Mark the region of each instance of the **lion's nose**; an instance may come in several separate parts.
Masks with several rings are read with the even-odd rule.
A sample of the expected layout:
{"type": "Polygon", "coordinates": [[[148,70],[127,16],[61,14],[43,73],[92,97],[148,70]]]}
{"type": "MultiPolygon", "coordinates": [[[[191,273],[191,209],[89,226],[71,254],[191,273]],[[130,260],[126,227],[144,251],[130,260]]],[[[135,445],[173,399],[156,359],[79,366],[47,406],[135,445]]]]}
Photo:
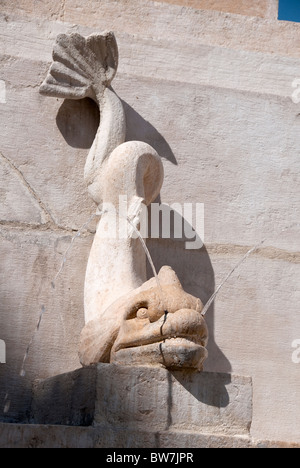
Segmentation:
{"type": "Polygon", "coordinates": [[[197,311],[189,309],[182,309],[177,311],[173,314],[168,316],[161,328],[161,333],[164,337],[185,336],[191,336],[198,337],[201,342],[202,346],[206,346],[208,338],[208,329],[205,321],[201,315],[197,311]]]}

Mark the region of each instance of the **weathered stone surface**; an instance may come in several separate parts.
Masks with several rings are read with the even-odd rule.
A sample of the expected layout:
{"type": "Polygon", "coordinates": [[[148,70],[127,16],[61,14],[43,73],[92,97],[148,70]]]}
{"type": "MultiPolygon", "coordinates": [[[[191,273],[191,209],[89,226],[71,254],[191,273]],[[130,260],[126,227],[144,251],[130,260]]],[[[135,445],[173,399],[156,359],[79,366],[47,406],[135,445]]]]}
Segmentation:
{"type": "Polygon", "coordinates": [[[52,20],[58,20],[63,19],[63,0],[40,0],[37,2],[30,0],[18,0],[17,8],[15,2],[8,0],[1,0],[0,11],[7,15],[12,14],[16,14],[19,16],[32,16],[36,18],[40,18],[52,20]]]}
{"type": "MultiPolygon", "coordinates": [[[[299,257],[275,250],[263,249],[260,253],[254,255],[247,260],[232,277],[221,291],[215,303],[206,316],[210,335],[208,347],[209,357],[205,364],[205,371],[241,374],[247,371],[253,377],[254,393],[254,411],[251,433],[258,440],[263,426],[269,439],[293,441],[298,442],[299,415],[295,403],[300,397],[298,365],[292,362],[292,341],[300,336],[300,324],[298,318],[299,287],[298,283],[299,257]],[[269,330],[258,346],[253,344],[253,337],[259,337],[262,329],[269,330]],[[285,310],[289,303],[289,311],[285,310]],[[275,417],[278,424],[274,424],[275,417]]],[[[238,249],[228,251],[226,247],[207,245],[207,250],[186,252],[183,243],[177,242],[150,240],[149,245],[154,261],[158,267],[173,255],[171,265],[175,269],[181,268],[182,278],[188,278],[184,288],[192,294],[202,291],[201,299],[205,303],[216,288],[246,251],[238,249]]]]}
{"type": "MultiPolygon", "coordinates": [[[[102,0],[101,4],[87,1],[76,13],[77,1],[67,2],[69,23],[36,21],[29,11],[20,18],[18,9],[10,2],[10,12],[1,10],[1,78],[6,84],[6,103],[0,103],[0,150],[21,172],[53,218],[49,231],[41,232],[26,227],[23,232],[18,222],[3,228],[6,240],[1,239],[0,320],[0,338],[7,342],[8,366],[1,365],[1,402],[7,393],[12,394],[11,411],[6,416],[16,420],[23,417],[31,386],[30,378],[26,384],[18,375],[24,353],[38,319],[41,303],[47,308],[45,329],[36,337],[28,363],[28,376],[44,378],[79,367],[76,353],[80,331],[83,325],[82,293],[85,268],[92,239],[80,241],[55,299],[48,291],[42,293],[45,276],[53,278],[60,267],[61,255],[69,244],[72,232],[58,230],[58,225],[77,230],[90,217],[94,207],[87,195],[82,176],[85,160],[99,123],[98,109],[88,100],[78,103],[57,101],[39,96],[38,89],[50,64],[52,47],[57,33],[75,31],[85,35],[113,28],[118,38],[122,59],[115,89],[127,103],[128,139],[141,139],[152,145],[164,158],[166,175],[162,201],[167,202],[204,202],[206,207],[206,249],[191,252],[184,250],[184,241],[149,241],[156,268],[169,263],[177,272],[185,290],[205,301],[228,272],[247,250],[263,238],[269,240],[234,276],[220,294],[207,317],[211,339],[206,370],[254,376],[254,398],[253,437],[299,442],[299,365],[292,363],[292,342],[300,337],[299,321],[298,248],[299,135],[298,124],[299,105],[292,102],[293,82],[299,75],[299,24],[274,22],[209,11],[199,11],[141,0],[120,1],[102,0]],[[58,312],[66,313],[72,332],[64,341],[58,312]],[[56,244],[59,254],[52,260],[56,244]]],[[[35,2],[34,16],[38,17],[40,2],[35,2]]],[[[39,221],[36,210],[31,220],[39,221]]]]}
{"type": "Polygon", "coordinates": [[[124,427],[133,430],[139,428],[153,431],[157,430],[186,431],[237,435],[248,434],[252,419],[252,383],[250,378],[223,374],[191,372],[187,370],[170,372],[158,367],[133,367],[104,364],[100,364],[96,367],[83,369],[71,373],[58,376],[35,384],[32,411],[33,421],[38,424],[81,425],[97,424],[110,426],[117,431],[124,427]]]}
{"type": "Polygon", "coordinates": [[[95,368],[85,368],[66,374],[41,381],[35,381],[33,389],[33,396],[31,414],[35,423],[49,425],[89,426],[93,425],[95,409],[97,380],[97,374],[95,368]]]}
{"type": "MultiPolygon", "coordinates": [[[[127,100],[128,104],[140,115],[145,115],[148,109],[153,109],[153,122],[156,114],[160,114],[162,120],[155,125],[158,132],[165,137],[173,151],[176,161],[167,153],[168,159],[165,164],[166,176],[161,195],[163,201],[170,204],[178,202],[178,185],[172,182],[178,179],[184,188],[184,201],[204,202],[206,211],[205,222],[205,243],[240,245],[254,245],[263,239],[267,239],[266,244],[284,250],[297,252],[296,234],[299,214],[297,200],[298,161],[295,149],[298,144],[299,135],[296,131],[297,123],[297,107],[290,99],[226,89],[194,86],[188,87],[182,83],[174,83],[158,82],[155,90],[151,90],[151,80],[132,79],[130,86],[136,87],[143,98],[127,100]],[[168,113],[171,105],[171,96],[176,91],[176,112],[169,120],[168,113]],[[191,170],[198,174],[192,182],[190,177],[191,170]],[[181,133],[175,135],[173,131],[174,125],[181,133]],[[221,220],[226,226],[225,230],[220,227],[221,220]],[[283,126],[285,130],[285,138],[281,137],[283,126]],[[278,210],[285,215],[278,215],[278,210]],[[160,98],[157,102],[158,90],[160,98]]],[[[117,87],[118,93],[126,96],[129,85],[122,77],[117,87]]]]}
{"type": "Polygon", "coordinates": [[[55,290],[50,286],[60,269],[63,257],[72,239],[72,233],[63,231],[53,232],[46,230],[42,232],[35,229],[8,228],[1,226],[0,235],[1,274],[0,281],[0,337],[6,342],[7,360],[6,364],[0,364],[0,420],[21,421],[28,420],[30,411],[32,379],[44,378],[67,371],[72,371],[80,366],[78,358],[78,345],[80,332],[84,324],[83,297],[84,277],[88,253],[93,239],[89,236],[78,239],[69,252],[64,269],[56,282],[55,290]],[[25,369],[27,377],[21,378],[20,373],[25,352],[32,337],[33,339],[25,369]],[[43,306],[45,311],[38,334],[34,334],[43,306]],[[14,278],[13,282],[7,278],[14,278]]]}
{"type": "Polygon", "coordinates": [[[278,0],[240,0],[238,3],[234,0],[159,0],[157,1],[178,5],[186,6],[198,9],[214,10],[231,13],[257,17],[277,19],[278,15],[278,0]]]}
{"type": "Polygon", "coordinates": [[[12,222],[32,224],[44,224],[49,218],[47,213],[39,203],[39,200],[37,196],[24,178],[21,172],[17,170],[15,166],[0,153],[0,177],[1,181],[0,196],[0,222],[12,222]]]}
{"type": "Polygon", "coordinates": [[[144,0],[100,0],[87,0],[83,6],[80,1],[66,0],[64,21],[105,30],[108,26],[116,32],[121,31],[132,35],[132,33],[157,39],[166,38],[177,41],[198,42],[217,45],[242,50],[253,50],[278,54],[285,56],[299,56],[299,40],[298,36],[299,24],[265,20],[265,19],[226,14],[218,11],[198,10],[183,7],[179,5],[171,5],[144,0]]]}
{"type": "Polygon", "coordinates": [[[256,441],[246,436],[232,436],[188,433],[184,432],[166,432],[162,431],[158,432],[146,432],[141,430],[137,431],[125,429],[116,431],[107,426],[89,427],[76,427],[37,425],[0,424],[0,448],[108,448],[112,449],[123,448],[154,448],[171,449],[175,447],[184,449],[195,448],[299,448],[299,445],[265,441],[256,441]]]}
{"type": "Polygon", "coordinates": [[[252,418],[252,389],[251,380],[233,376],[192,373],[188,371],[169,372],[165,369],[141,367],[132,368],[110,365],[99,365],[98,370],[98,384],[95,422],[99,424],[119,425],[134,428],[160,430],[172,429],[199,430],[237,434],[246,433],[249,429],[252,418]],[[241,394],[238,397],[237,388],[241,394]]]}
{"type": "MultiPolygon", "coordinates": [[[[241,50],[251,50],[285,56],[292,56],[299,57],[298,34],[299,25],[297,23],[270,21],[266,19],[235,15],[229,15],[224,12],[184,8],[180,5],[169,5],[163,2],[158,3],[151,0],[119,0],[115,1],[107,0],[86,0],[83,7],[82,1],[64,0],[63,19],[66,25],[60,22],[48,28],[48,35],[55,39],[55,29],[67,28],[68,32],[76,30],[79,25],[89,28],[89,32],[111,30],[118,34],[123,33],[139,35],[157,39],[162,38],[177,42],[179,38],[186,43],[200,43],[241,50]]],[[[31,14],[29,6],[27,14],[30,18],[52,19],[43,12],[47,11],[47,0],[42,0],[34,6],[38,7],[31,14]],[[42,7],[46,1],[46,7],[42,7]]],[[[0,11],[5,18],[18,18],[18,13],[15,8],[10,9],[9,15],[2,6],[4,2],[1,2],[0,11]]],[[[269,7],[270,17],[274,19],[277,8],[269,7]]],[[[40,36],[38,43],[32,43],[32,54],[42,40],[40,36]]],[[[261,0],[258,5],[263,5],[265,0],[261,0]]],[[[23,26],[25,34],[27,28],[25,23],[23,26]]],[[[242,3],[235,3],[236,8],[242,3]]],[[[38,25],[42,30],[45,25],[38,25]]],[[[33,5],[29,0],[28,4],[33,5]]]]}
{"type": "MultiPolygon", "coordinates": [[[[289,99],[234,91],[234,76],[226,85],[229,89],[215,88],[200,86],[157,82],[147,79],[132,78],[129,85],[128,80],[120,76],[116,88],[128,103],[127,114],[129,125],[128,138],[157,139],[156,148],[172,163],[176,157],[178,166],[167,163],[166,169],[167,175],[163,190],[163,200],[170,203],[179,201],[177,187],[173,182],[179,174],[185,189],[185,200],[196,200],[204,203],[211,214],[206,220],[205,241],[214,243],[251,244],[266,237],[269,243],[283,249],[298,250],[295,238],[298,217],[297,202],[297,160],[295,152],[290,152],[288,157],[282,157],[288,150],[288,146],[295,149],[298,143],[297,122],[297,106],[289,99]],[[172,122],[168,121],[167,112],[171,105],[175,88],[179,91],[176,101],[177,112],[172,116],[172,122]],[[225,211],[229,214],[225,217],[226,230],[216,229],[216,224],[225,211]],[[190,183],[190,167],[198,170],[199,183],[190,183]],[[185,144],[185,132],[188,125],[190,135],[189,144],[185,144]],[[209,138],[215,132],[221,132],[220,141],[209,138]],[[261,148],[269,157],[261,164],[261,148]],[[250,135],[246,140],[239,142],[239,135],[250,135]],[[232,114],[232,108],[242,109],[243,119],[238,111],[232,114]],[[278,208],[285,213],[284,218],[277,215],[278,208]],[[156,96],[159,92],[160,104],[157,110],[156,96]],[[261,200],[267,200],[267,212],[261,200]],[[259,167],[259,183],[258,185],[256,167],[259,167]],[[289,226],[293,226],[282,234],[281,230],[289,226]],[[151,126],[150,122],[155,123],[156,133],[151,126]],[[223,155],[223,140],[227,151],[223,155]],[[141,98],[136,99],[136,88],[141,98]],[[238,239],[235,226],[239,226],[238,239]],[[199,134],[198,130],[199,124],[203,131],[199,134]],[[210,180],[216,180],[215,185],[210,184],[210,180]],[[281,192],[278,198],[278,186],[281,192]],[[172,131],[175,125],[177,132],[172,131]],[[148,123],[143,119],[147,116],[148,123]]],[[[32,118],[42,104],[35,92],[22,88],[24,92],[15,101],[14,93],[10,96],[8,88],[8,103],[0,106],[1,117],[9,123],[2,129],[2,151],[17,167],[21,167],[25,178],[41,199],[57,223],[78,229],[88,218],[94,208],[88,198],[82,177],[87,150],[71,148],[63,139],[55,123],[55,117],[61,104],[48,99],[44,103],[48,112],[39,119],[32,118]],[[32,111],[27,118],[28,129],[33,135],[29,143],[24,146],[23,120],[16,119],[16,115],[25,115],[29,104],[32,111]],[[17,154],[14,150],[14,140],[25,149],[17,154]],[[43,132],[42,119],[48,132],[43,132]],[[64,165],[59,164],[63,157],[64,165]],[[59,178],[57,172],[59,166],[59,178]]],[[[290,76],[281,76],[282,83],[286,83],[286,95],[292,91],[292,76],[297,74],[296,63],[290,63],[291,69],[290,76]]],[[[69,107],[79,116],[78,124],[86,125],[81,116],[89,112],[89,108],[73,106],[69,107]]],[[[273,88],[274,93],[284,93],[284,89],[273,88]]],[[[68,116],[64,114],[62,121],[68,126],[68,116]]],[[[269,83],[268,74],[264,79],[264,83],[269,83]]],[[[18,80],[17,68],[14,80],[18,80]]],[[[274,69],[276,77],[279,69],[274,69]]],[[[258,81],[254,90],[258,90],[258,81]]]]}
{"type": "Polygon", "coordinates": [[[178,372],[174,372],[169,391],[172,408],[170,413],[171,427],[179,431],[180,429],[205,432],[214,432],[232,434],[248,434],[252,421],[252,382],[250,378],[224,374],[205,373],[195,376],[187,372],[182,373],[178,372]]]}
{"type": "MultiPolygon", "coordinates": [[[[101,435],[97,434],[93,428],[79,427],[74,427],[38,425],[29,425],[25,424],[21,425],[13,424],[0,424],[0,447],[3,448],[91,448],[96,447],[98,438],[102,439],[101,435]]],[[[102,435],[106,438],[105,433],[102,435]]]]}
{"type": "MultiPolygon", "coordinates": [[[[11,177],[17,177],[18,173],[22,174],[22,188],[14,189],[16,198],[20,191],[27,189],[25,183],[34,194],[36,199],[41,202],[43,219],[49,220],[54,224],[68,228],[79,229],[87,220],[91,214],[93,208],[88,198],[82,176],[86,151],[82,149],[90,144],[90,136],[94,130],[93,126],[94,118],[99,121],[99,116],[96,117],[90,104],[77,107],[77,121],[72,120],[65,104],[55,101],[52,110],[49,115],[49,105],[46,109],[37,90],[47,70],[42,63],[34,62],[30,67],[26,66],[26,60],[3,56],[1,62],[1,78],[6,82],[6,104],[0,104],[0,118],[3,123],[0,130],[2,159],[9,160],[15,168],[15,174],[11,177]],[[70,130],[74,136],[74,127],[78,128],[82,124],[81,132],[90,127],[85,136],[77,137],[70,141],[70,130]],[[85,120],[85,116],[91,111],[91,116],[85,120]],[[61,132],[63,132],[70,145],[68,145],[61,132]],[[75,149],[71,145],[76,145],[75,149]]],[[[5,193],[6,200],[2,209],[4,213],[11,212],[10,206],[14,202],[17,211],[17,198],[12,202],[12,183],[1,186],[5,193]]],[[[24,216],[11,216],[12,220],[29,222],[24,203],[24,216]]],[[[31,223],[37,223],[37,215],[32,216],[31,223]]],[[[35,202],[34,197],[27,191],[27,195],[35,202]]]]}
{"type": "MultiPolygon", "coordinates": [[[[230,13],[267,18],[277,19],[278,14],[278,0],[242,0],[238,2],[231,0],[157,0],[161,3],[169,3],[175,5],[185,6],[197,9],[215,10],[230,13]]],[[[64,21],[65,17],[66,7],[64,0],[41,0],[37,3],[34,3],[30,0],[20,0],[18,3],[18,15],[27,16],[31,16],[38,18],[64,21]]],[[[15,4],[8,0],[2,0],[0,10],[8,14],[16,14],[15,4]]]]}

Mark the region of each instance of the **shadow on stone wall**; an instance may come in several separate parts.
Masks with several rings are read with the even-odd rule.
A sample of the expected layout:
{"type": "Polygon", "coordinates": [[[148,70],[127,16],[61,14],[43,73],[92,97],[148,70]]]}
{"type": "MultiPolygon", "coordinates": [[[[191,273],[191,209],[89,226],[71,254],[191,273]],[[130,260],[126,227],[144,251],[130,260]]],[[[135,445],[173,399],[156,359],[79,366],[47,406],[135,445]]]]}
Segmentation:
{"type": "MultiPolygon", "coordinates": [[[[100,119],[98,107],[96,103],[90,99],[87,98],[82,100],[64,100],[58,112],[56,119],[57,126],[68,145],[74,148],[83,149],[90,149],[95,137],[100,123],[100,119]]],[[[166,140],[156,129],[130,106],[125,101],[121,101],[125,111],[127,127],[126,141],[142,141],[149,144],[161,155],[172,163],[178,165],[173,152],[166,140]]]]}
{"type": "Polygon", "coordinates": [[[226,408],[230,402],[229,394],[226,388],[231,382],[231,374],[209,373],[201,373],[197,380],[197,385],[195,385],[195,379],[192,378],[192,375],[187,372],[181,372],[175,371],[171,373],[177,381],[198,401],[206,405],[218,408],[226,408]]]}
{"type": "MultiPolygon", "coordinates": [[[[162,229],[160,225],[159,239],[148,239],[148,245],[155,265],[158,272],[162,266],[167,265],[171,266],[178,276],[185,291],[200,299],[205,305],[215,291],[215,277],[213,267],[209,255],[205,246],[192,250],[186,249],[186,242],[200,242],[202,244],[201,240],[196,233],[194,238],[187,238],[184,233],[196,232],[193,228],[180,214],[169,207],[169,214],[171,222],[171,239],[163,239],[162,229]],[[183,227],[183,234],[181,238],[174,238],[174,225],[178,227],[181,223],[183,227]]],[[[209,329],[208,358],[204,365],[204,369],[209,372],[219,372],[227,374],[231,372],[232,368],[230,362],[218,346],[215,340],[215,319],[214,304],[212,304],[205,317],[209,329]]],[[[148,223],[151,227],[151,214],[149,214],[149,219],[148,223]]],[[[148,276],[151,276],[151,270],[148,265],[148,276]]]]}
{"type": "Polygon", "coordinates": [[[85,149],[90,149],[95,138],[100,121],[98,106],[93,100],[87,98],[82,100],[64,100],[58,112],[56,119],[57,126],[68,145],[74,148],[85,149]]]}
{"type": "Polygon", "coordinates": [[[175,156],[171,148],[168,143],[165,139],[157,130],[152,124],[147,121],[130,106],[126,102],[122,101],[126,116],[127,131],[126,138],[127,141],[142,141],[152,146],[157,152],[160,155],[166,159],[173,164],[177,166],[177,161],[175,156]]]}
{"type": "MultiPolygon", "coordinates": [[[[19,369],[15,362],[9,362],[6,364],[0,364],[0,379],[1,383],[0,396],[0,422],[15,423],[24,422],[28,422],[30,417],[30,411],[32,396],[32,375],[29,375],[23,378],[18,374],[19,369]]],[[[12,349],[16,344],[8,343],[8,352],[10,356],[13,353],[12,349]]]]}

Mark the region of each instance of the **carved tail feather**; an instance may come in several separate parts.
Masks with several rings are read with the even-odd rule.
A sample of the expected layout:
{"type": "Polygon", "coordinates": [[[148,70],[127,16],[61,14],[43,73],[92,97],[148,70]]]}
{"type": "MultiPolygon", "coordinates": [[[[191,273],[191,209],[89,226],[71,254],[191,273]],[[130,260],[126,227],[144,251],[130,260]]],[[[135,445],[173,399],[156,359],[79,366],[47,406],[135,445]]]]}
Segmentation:
{"type": "Polygon", "coordinates": [[[94,142],[87,159],[84,175],[91,196],[98,205],[102,202],[101,188],[93,186],[96,176],[101,178],[101,168],[113,150],[125,141],[126,124],[124,111],[121,101],[110,87],[112,81],[117,71],[118,63],[118,49],[115,37],[111,31],[103,34],[94,34],[86,38],[77,33],[68,35],[63,33],[57,37],[53,52],[53,61],[48,74],[40,89],[42,95],[67,99],[76,99],[91,98],[98,104],[100,111],[100,125],[94,142]]]}
{"type": "Polygon", "coordinates": [[[97,205],[101,205],[103,201],[103,188],[105,184],[104,175],[104,168],[112,152],[125,141],[126,131],[126,123],[124,110],[121,101],[111,88],[106,88],[103,94],[99,95],[98,102],[100,113],[100,125],[91,149],[88,155],[84,171],[84,178],[90,195],[97,205]]]}
{"type": "Polygon", "coordinates": [[[40,93],[44,95],[70,99],[81,99],[85,97],[90,97],[94,99],[100,94],[104,92],[105,88],[109,87],[117,71],[118,63],[118,50],[115,36],[111,31],[103,34],[94,34],[86,38],[77,33],[69,34],[61,34],[57,36],[53,51],[53,61],[48,74],[44,82],[40,88],[40,93]]]}

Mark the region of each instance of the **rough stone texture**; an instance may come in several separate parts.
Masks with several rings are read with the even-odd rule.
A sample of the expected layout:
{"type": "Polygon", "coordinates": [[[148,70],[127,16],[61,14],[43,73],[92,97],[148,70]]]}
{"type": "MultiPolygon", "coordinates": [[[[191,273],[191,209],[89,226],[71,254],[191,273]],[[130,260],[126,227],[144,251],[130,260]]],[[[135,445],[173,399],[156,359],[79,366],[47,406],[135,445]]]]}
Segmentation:
{"type": "Polygon", "coordinates": [[[0,386],[1,416],[12,421],[28,420],[30,409],[32,379],[37,378],[44,378],[66,371],[74,370],[80,366],[77,351],[80,333],[84,324],[83,299],[84,276],[88,254],[93,237],[84,237],[74,245],[73,254],[69,257],[63,274],[57,282],[55,291],[51,287],[51,282],[60,268],[63,255],[70,244],[73,233],[61,231],[41,231],[36,229],[1,226],[0,233],[1,276],[0,285],[1,294],[0,313],[0,337],[5,340],[7,348],[7,364],[0,364],[0,386]],[[26,349],[32,337],[34,338],[26,365],[26,378],[21,378],[20,373],[26,349]],[[42,306],[46,308],[38,335],[33,335],[39,318],[42,306]],[[8,281],[7,277],[14,277],[16,281],[8,281]]]}
{"type": "Polygon", "coordinates": [[[41,18],[46,17],[47,19],[58,20],[63,19],[63,0],[40,0],[36,1],[28,0],[18,0],[18,2],[9,0],[1,0],[1,11],[8,15],[17,13],[18,16],[32,16],[36,18],[41,18]]]}
{"type": "MultiPolygon", "coordinates": [[[[257,18],[226,14],[218,11],[198,10],[175,5],[168,5],[147,0],[100,0],[86,0],[83,6],[80,0],[63,0],[63,19],[67,27],[67,31],[74,31],[78,25],[88,27],[90,32],[112,29],[117,35],[124,33],[137,35],[156,39],[165,39],[178,42],[179,38],[188,44],[193,43],[211,45],[242,50],[251,50],[285,56],[294,56],[299,57],[299,38],[298,33],[299,27],[297,23],[270,21],[257,18]]],[[[47,8],[37,8],[28,14],[28,18],[51,19],[51,15],[47,15],[47,8]]],[[[52,45],[55,38],[53,29],[61,27],[60,22],[46,31],[52,36],[52,45]]],[[[40,36],[37,42],[31,44],[31,52],[34,53],[43,40],[40,36]]],[[[0,11],[3,15],[3,19],[10,17],[1,2],[0,11]]],[[[19,15],[15,8],[12,8],[11,18],[18,19],[19,15]]],[[[18,27],[12,33],[15,41],[19,42],[16,38],[18,27]]],[[[38,3],[42,5],[48,0],[42,0],[38,3]]],[[[40,29],[44,28],[45,24],[39,23],[40,29]]],[[[25,48],[19,45],[19,53],[25,48]]],[[[47,52],[43,49],[44,57],[47,52]]],[[[50,60],[51,52],[48,53],[50,60]]]]}
{"type": "Polygon", "coordinates": [[[142,429],[146,427],[155,430],[187,430],[236,434],[249,433],[252,417],[252,390],[251,379],[226,375],[192,373],[188,371],[178,371],[170,372],[164,369],[150,368],[133,368],[107,366],[98,366],[98,379],[101,383],[97,388],[97,398],[95,422],[126,427],[142,429]]]}
{"type": "MultiPolygon", "coordinates": [[[[206,317],[210,334],[208,347],[209,357],[205,364],[205,370],[226,373],[232,372],[241,374],[247,370],[253,378],[254,392],[254,413],[251,431],[257,439],[262,423],[268,434],[278,434],[273,439],[298,441],[299,416],[295,403],[299,398],[299,366],[292,362],[292,340],[300,335],[299,322],[297,318],[298,261],[291,256],[289,260],[280,252],[270,249],[264,250],[250,258],[229,281],[206,317]],[[260,335],[262,329],[269,331],[259,344],[253,344],[253,338],[260,335]],[[280,427],[276,424],[276,429],[270,415],[279,417],[280,427]],[[291,314],[286,313],[286,304],[289,304],[291,314]],[[289,430],[293,430],[293,439],[288,435],[289,430]],[[285,436],[279,437],[279,432],[285,436]],[[243,301],[247,296],[248,302],[243,301]]],[[[187,253],[179,242],[157,241],[152,240],[149,244],[155,261],[158,266],[173,254],[171,265],[175,269],[182,268],[182,277],[188,277],[193,263],[193,276],[186,284],[186,290],[193,294],[201,290],[204,303],[211,294],[215,284],[218,285],[246,251],[240,247],[229,251],[227,247],[207,245],[207,250],[187,253]]]]}
{"type": "Polygon", "coordinates": [[[0,152],[0,176],[1,180],[0,197],[0,219],[6,222],[13,222],[39,225],[45,223],[47,219],[47,213],[40,204],[40,201],[34,192],[24,178],[22,174],[14,165],[10,160],[6,158],[0,152]]]}
{"type": "MultiPolygon", "coordinates": [[[[166,176],[161,198],[163,202],[204,202],[206,209],[205,247],[200,251],[184,250],[184,240],[153,240],[148,242],[157,269],[168,263],[177,272],[185,290],[205,302],[218,284],[247,250],[263,238],[267,239],[265,245],[237,271],[220,294],[207,316],[210,334],[209,355],[206,370],[252,376],[254,389],[252,438],[299,442],[299,365],[292,364],[292,342],[300,337],[299,308],[299,262],[297,225],[299,221],[299,105],[292,102],[293,82],[299,75],[299,24],[271,21],[211,11],[201,11],[143,0],[86,2],[84,8],[73,0],[66,2],[65,22],[50,21],[40,8],[19,10],[1,1],[0,79],[6,82],[6,103],[0,103],[1,161],[1,173],[5,178],[1,186],[1,198],[7,200],[1,210],[0,339],[6,340],[8,365],[0,365],[0,401],[11,401],[10,410],[0,419],[13,420],[24,419],[30,405],[31,380],[70,371],[78,367],[77,349],[80,331],[84,323],[83,308],[84,273],[92,240],[91,234],[76,241],[55,294],[51,291],[50,282],[59,269],[62,256],[75,232],[86,222],[95,208],[88,197],[82,176],[85,160],[99,123],[98,110],[89,100],[77,103],[45,98],[37,93],[50,64],[54,40],[59,32],[77,31],[84,35],[113,28],[119,41],[121,62],[114,88],[125,102],[128,125],[127,139],[140,139],[152,145],[163,158],[166,176]],[[32,335],[43,303],[47,310],[40,332],[35,338],[27,366],[28,381],[18,376],[25,350],[32,335]],[[64,339],[59,316],[61,312],[66,321],[67,335],[64,339]]],[[[6,437],[14,437],[15,426],[9,426],[6,437]]],[[[24,431],[47,433],[23,426],[24,431]]],[[[132,432],[124,444],[134,443],[132,432]]]]}
{"type": "MultiPolygon", "coordinates": [[[[202,10],[212,10],[243,15],[260,17],[261,18],[277,19],[278,15],[278,0],[241,0],[237,2],[234,0],[156,0],[156,3],[169,3],[175,5],[189,7],[202,10]]],[[[18,16],[32,16],[35,18],[39,18],[64,21],[67,13],[69,5],[63,0],[39,0],[38,4],[29,0],[18,0],[18,16]]],[[[13,0],[1,0],[1,10],[7,14],[16,14],[16,7],[13,0]]],[[[76,7],[83,8],[80,2],[76,2],[76,7]]],[[[129,4],[131,0],[125,0],[129,4]]],[[[147,3],[153,3],[153,0],[151,0],[147,3]]],[[[114,3],[119,4],[116,0],[114,3]]],[[[97,2],[101,0],[93,0],[97,2]]]]}
{"type": "Polygon", "coordinates": [[[32,419],[36,424],[83,425],[106,425],[117,430],[128,428],[132,430],[140,429],[150,431],[168,430],[173,431],[184,431],[238,435],[248,435],[252,418],[252,383],[250,378],[225,374],[201,373],[185,370],[171,372],[158,367],[135,367],[100,364],[96,367],[83,369],[68,374],[57,376],[35,384],[32,409],[32,419]]]}
{"type": "Polygon", "coordinates": [[[33,394],[31,410],[31,417],[35,423],[47,425],[92,426],[94,420],[97,384],[97,373],[95,368],[86,368],[41,381],[35,381],[33,388],[33,394]]]}
{"type": "Polygon", "coordinates": [[[186,40],[188,44],[192,42],[219,45],[223,47],[231,47],[246,50],[267,51],[285,56],[290,55],[299,56],[299,37],[297,32],[300,27],[296,24],[291,25],[286,22],[278,22],[249,17],[234,16],[213,11],[197,10],[175,5],[171,7],[165,4],[144,0],[101,0],[101,8],[98,0],[87,0],[83,7],[80,1],[66,0],[65,5],[65,21],[90,27],[97,27],[104,30],[109,26],[116,32],[132,33],[151,38],[173,40],[186,40]]]}
{"type": "Polygon", "coordinates": [[[241,0],[237,2],[236,0],[156,0],[158,1],[178,5],[186,6],[198,9],[203,9],[214,10],[231,13],[264,18],[277,19],[278,17],[278,0],[241,0]]]}
{"type": "Polygon", "coordinates": [[[124,448],[132,449],[133,448],[152,448],[171,449],[175,447],[184,449],[199,448],[300,448],[298,444],[288,444],[276,442],[253,440],[249,437],[245,436],[230,436],[168,431],[146,432],[142,430],[137,431],[125,429],[116,430],[106,426],[88,427],[81,427],[38,425],[0,424],[0,448],[107,448],[111,449],[124,448]]]}

